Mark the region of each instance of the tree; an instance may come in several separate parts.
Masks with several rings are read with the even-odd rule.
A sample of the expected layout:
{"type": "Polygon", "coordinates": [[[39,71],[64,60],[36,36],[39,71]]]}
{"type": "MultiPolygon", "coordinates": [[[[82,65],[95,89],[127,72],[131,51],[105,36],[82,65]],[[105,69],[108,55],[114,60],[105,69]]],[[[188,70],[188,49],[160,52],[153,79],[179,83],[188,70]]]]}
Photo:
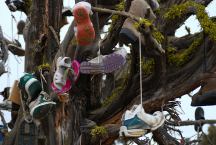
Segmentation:
{"type": "MultiPolygon", "coordinates": [[[[128,11],[132,0],[121,1],[119,0],[87,0],[92,4],[94,13],[92,19],[96,33],[96,38],[92,44],[86,47],[77,47],[73,29],[74,23],[71,24],[61,44],[59,41],[59,36],[61,21],[62,0],[26,0],[27,8],[25,11],[29,18],[24,31],[24,36],[26,44],[25,49],[25,72],[31,72],[36,71],[40,68],[46,66],[50,69],[49,74],[45,76],[48,83],[45,84],[45,88],[52,98],[57,98],[51,90],[49,85],[52,79],[55,61],[60,56],[64,53],[72,58],[82,61],[88,58],[96,56],[99,46],[100,36],[104,27],[112,21],[106,36],[100,43],[101,52],[103,55],[111,53],[119,41],[118,36],[125,18],[129,17],[137,21],[137,26],[139,30],[145,37],[147,41],[145,48],[151,47],[154,49],[159,47],[158,42],[166,52],[159,55],[148,55],[148,48],[143,51],[143,82],[143,104],[146,111],[150,113],[157,110],[161,110],[162,106],[175,120],[177,115],[171,110],[175,105],[168,102],[190,92],[199,86],[204,78],[208,78],[215,69],[216,58],[214,56],[215,52],[216,26],[214,18],[209,18],[203,9],[213,0],[160,0],[160,10],[156,11],[157,17],[156,21],[154,25],[146,19],[142,19],[127,12],[128,11]],[[174,36],[175,32],[185,21],[189,16],[196,14],[202,28],[201,32],[194,34],[189,34],[180,38],[174,36]],[[203,62],[206,62],[206,73],[202,73],[203,62]],[[207,57],[203,58],[203,51],[207,57]]],[[[139,82],[138,50],[131,49],[127,63],[122,70],[117,73],[106,74],[106,80],[102,79],[103,75],[85,75],[81,74],[78,81],[69,92],[70,98],[69,102],[65,104],[58,101],[55,111],[42,121],[43,128],[49,128],[44,130],[48,145],[62,144],[63,139],[67,145],[86,144],[86,145],[103,143],[101,144],[106,145],[111,144],[117,138],[122,114],[139,99],[139,82]],[[94,122],[98,125],[92,129],[82,127],[83,122],[86,123],[86,117],[94,122]],[[62,136],[62,129],[65,133],[64,139],[62,136]],[[103,82],[105,86],[101,85],[103,82]]],[[[167,124],[153,132],[153,139],[161,145],[175,145],[180,143],[167,132],[169,124],[167,124]]],[[[6,139],[8,145],[12,145],[16,134],[16,126],[6,139]]],[[[18,118],[16,125],[20,122],[18,118]]]]}

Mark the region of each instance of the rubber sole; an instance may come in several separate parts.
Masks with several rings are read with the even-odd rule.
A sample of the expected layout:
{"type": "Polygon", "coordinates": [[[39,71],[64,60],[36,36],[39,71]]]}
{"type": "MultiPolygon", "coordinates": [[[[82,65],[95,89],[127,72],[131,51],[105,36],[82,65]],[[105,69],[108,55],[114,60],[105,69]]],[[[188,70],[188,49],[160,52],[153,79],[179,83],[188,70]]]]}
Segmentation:
{"type": "Polygon", "coordinates": [[[122,126],[120,127],[119,136],[122,137],[140,137],[144,135],[147,131],[148,130],[138,129],[134,129],[128,130],[126,126],[122,126]]]}
{"type": "Polygon", "coordinates": [[[30,113],[33,117],[34,118],[40,119],[43,118],[49,113],[53,106],[57,105],[56,104],[55,102],[45,102],[40,104],[36,106],[35,106],[31,109],[30,113]],[[37,107],[40,107],[40,112],[34,113],[35,109],[39,108],[37,107]]]}
{"type": "Polygon", "coordinates": [[[81,63],[80,68],[80,72],[86,74],[91,74],[106,73],[110,73],[118,69],[126,62],[125,58],[121,55],[113,53],[113,54],[108,55],[103,57],[102,59],[103,59],[100,63],[84,62],[81,63]]]}

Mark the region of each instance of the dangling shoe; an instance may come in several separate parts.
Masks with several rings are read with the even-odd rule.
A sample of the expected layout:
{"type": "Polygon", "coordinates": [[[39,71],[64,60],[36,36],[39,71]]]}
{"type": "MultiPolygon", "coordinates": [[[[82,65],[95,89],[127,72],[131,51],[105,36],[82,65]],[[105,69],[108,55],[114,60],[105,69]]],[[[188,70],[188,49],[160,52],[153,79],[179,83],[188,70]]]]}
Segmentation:
{"type": "Polygon", "coordinates": [[[21,20],[20,20],[17,25],[17,30],[18,30],[17,34],[22,35],[23,34],[23,30],[24,30],[26,24],[25,21],[21,20]]]}
{"type": "Polygon", "coordinates": [[[121,49],[111,54],[107,55],[104,56],[100,55],[97,57],[89,61],[85,61],[80,64],[80,72],[86,74],[93,74],[106,73],[110,73],[118,69],[125,64],[126,60],[126,57],[127,53],[125,49],[121,49]]]}
{"type": "Polygon", "coordinates": [[[10,11],[14,12],[18,10],[22,10],[24,6],[24,2],[21,0],[6,0],[5,2],[7,5],[10,11]]]}
{"type": "Polygon", "coordinates": [[[90,44],[95,38],[95,33],[93,25],[90,19],[91,9],[91,4],[87,2],[80,2],[76,4],[75,4],[73,8],[73,12],[74,18],[76,25],[75,30],[75,34],[77,41],[80,46],[85,46],[90,44]]]}
{"type": "Polygon", "coordinates": [[[10,91],[10,87],[8,87],[4,88],[4,89],[1,93],[0,91],[0,95],[2,95],[4,99],[2,100],[5,100],[9,98],[10,91]]]}
{"type": "Polygon", "coordinates": [[[143,108],[141,104],[139,105],[134,105],[132,109],[126,111],[122,118],[122,125],[120,128],[120,133],[119,131],[120,136],[131,137],[139,137],[145,134],[149,130],[155,130],[160,127],[164,123],[165,119],[162,113],[158,111],[156,112],[152,115],[145,113],[143,108]]]}
{"type": "Polygon", "coordinates": [[[25,92],[28,96],[28,98],[22,98],[27,101],[26,99],[28,99],[28,101],[35,100],[38,96],[42,90],[42,87],[40,82],[31,74],[26,73],[25,75],[21,77],[18,85],[21,90],[25,92]]]}
{"type": "MultiPolygon", "coordinates": [[[[140,32],[134,27],[135,21],[130,18],[127,18],[123,24],[122,28],[119,34],[119,41],[127,45],[130,44],[132,44],[133,48],[139,48],[139,40],[140,32]]],[[[130,7],[129,12],[130,13],[138,17],[145,18],[146,18],[147,13],[149,16],[148,20],[153,21],[157,18],[156,17],[151,8],[149,4],[144,0],[133,0],[130,7]]],[[[146,40],[145,40],[143,35],[141,35],[141,40],[142,48],[145,49],[146,49],[146,55],[151,55],[149,56],[156,55],[161,55],[161,52],[165,52],[164,51],[161,46],[158,48],[159,50],[145,48],[146,44],[146,40]]]]}
{"type": "Polygon", "coordinates": [[[31,114],[33,118],[40,119],[45,117],[52,109],[56,104],[55,102],[48,100],[49,97],[47,93],[43,91],[41,91],[41,92],[37,99],[33,101],[29,104],[30,114],[31,114]]]}
{"type": "Polygon", "coordinates": [[[192,99],[191,106],[203,106],[216,105],[216,77],[214,76],[205,80],[204,81],[204,85],[202,86],[201,87],[200,91],[196,94],[192,96],[192,99]]]}
{"type": "MultiPolygon", "coordinates": [[[[202,107],[197,107],[195,111],[195,120],[205,120],[204,113],[204,111],[202,107]]],[[[196,132],[201,132],[202,130],[202,128],[203,124],[198,125],[196,124],[195,123],[194,128],[196,132]]]]}
{"type": "Polygon", "coordinates": [[[57,60],[57,65],[56,63],[57,69],[54,75],[53,82],[51,85],[52,89],[58,94],[62,94],[69,91],[71,87],[71,81],[68,79],[67,78],[68,73],[69,69],[71,66],[71,59],[68,57],[63,57],[65,58],[59,57],[57,60]]]}
{"type": "Polygon", "coordinates": [[[60,90],[61,90],[64,85],[65,87],[65,85],[67,81],[67,77],[69,69],[71,66],[71,59],[68,57],[63,57],[65,58],[60,57],[57,59],[56,66],[56,71],[54,75],[53,82],[54,86],[60,90]]]}

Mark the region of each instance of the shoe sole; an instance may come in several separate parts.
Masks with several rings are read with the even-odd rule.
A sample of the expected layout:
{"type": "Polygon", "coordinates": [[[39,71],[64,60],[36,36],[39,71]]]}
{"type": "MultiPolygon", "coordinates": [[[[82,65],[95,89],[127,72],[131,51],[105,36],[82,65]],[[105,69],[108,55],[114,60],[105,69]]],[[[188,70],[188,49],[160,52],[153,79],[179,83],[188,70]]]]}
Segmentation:
{"type": "Polygon", "coordinates": [[[33,118],[35,118],[40,119],[45,117],[51,110],[54,105],[56,105],[56,103],[54,102],[46,102],[42,103],[38,105],[33,107],[30,112],[31,116],[33,116],[33,118]],[[36,108],[39,108],[37,107],[42,107],[40,112],[38,113],[37,114],[37,115],[32,112],[34,112],[36,108]]]}
{"type": "Polygon", "coordinates": [[[142,129],[132,129],[128,130],[126,126],[121,126],[120,129],[119,136],[122,137],[140,137],[144,135],[147,131],[142,129]]]}
{"type": "Polygon", "coordinates": [[[130,44],[128,43],[135,44],[138,40],[138,38],[127,28],[122,28],[119,34],[119,38],[121,42],[127,45],[130,44]]]}
{"type": "Polygon", "coordinates": [[[85,62],[81,63],[80,68],[80,72],[85,74],[89,74],[106,73],[110,73],[120,68],[126,61],[124,57],[118,54],[113,53],[113,54],[108,55],[104,57],[102,62],[101,63],[97,63],[85,62]]]}
{"type": "Polygon", "coordinates": [[[84,46],[88,45],[93,41],[95,37],[95,33],[93,25],[90,19],[89,14],[87,10],[84,6],[80,5],[76,6],[75,6],[73,10],[73,13],[75,21],[77,24],[77,30],[76,35],[77,41],[80,46],[84,46]]]}

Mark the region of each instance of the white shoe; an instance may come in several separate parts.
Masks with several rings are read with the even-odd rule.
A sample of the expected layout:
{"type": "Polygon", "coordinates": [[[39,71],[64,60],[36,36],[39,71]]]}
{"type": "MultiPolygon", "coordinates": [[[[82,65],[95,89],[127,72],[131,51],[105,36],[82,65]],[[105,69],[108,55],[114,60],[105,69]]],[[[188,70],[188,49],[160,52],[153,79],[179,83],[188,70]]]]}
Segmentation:
{"type": "Polygon", "coordinates": [[[71,66],[71,59],[68,57],[60,57],[57,59],[56,66],[57,68],[55,73],[54,76],[53,81],[55,86],[59,89],[61,89],[66,83],[68,71],[71,66]]]}

